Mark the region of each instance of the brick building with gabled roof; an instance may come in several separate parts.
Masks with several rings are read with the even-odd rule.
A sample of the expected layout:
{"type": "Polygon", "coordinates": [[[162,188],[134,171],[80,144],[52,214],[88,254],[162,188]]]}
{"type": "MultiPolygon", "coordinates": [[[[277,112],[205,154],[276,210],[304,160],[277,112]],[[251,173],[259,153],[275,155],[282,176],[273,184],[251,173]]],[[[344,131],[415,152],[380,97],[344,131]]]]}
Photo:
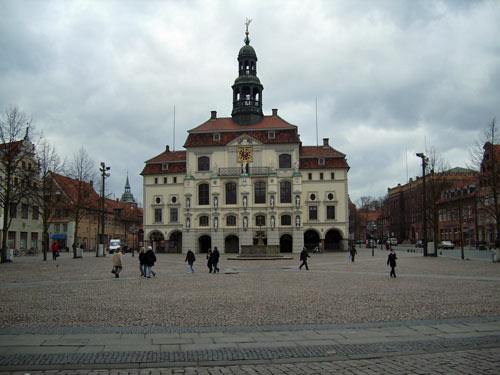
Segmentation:
{"type": "Polygon", "coordinates": [[[144,239],[152,243],[156,251],[185,252],[190,249],[196,252],[204,252],[216,246],[222,253],[240,253],[240,245],[250,245],[256,243],[257,231],[264,231],[264,241],[269,245],[279,245],[281,252],[300,252],[304,246],[311,248],[321,245],[326,251],[346,250],[348,239],[348,194],[347,173],[349,169],[345,155],[330,146],[326,137],[321,146],[303,146],[298,132],[299,128],[280,117],[274,108],[271,115],[264,115],[262,108],[262,96],[263,86],[257,76],[257,57],[254,49],[250,46],[247,29],[245,43],[238,53],[238,76],[232,86],[233,96],[233,109],[230,117],[217,117],[217,111],[212,111],[209,119],[190,130],[182,151],[171,151],[167,145],[164,152],[148,160],[142,172],[144,197],[144,239]]]}

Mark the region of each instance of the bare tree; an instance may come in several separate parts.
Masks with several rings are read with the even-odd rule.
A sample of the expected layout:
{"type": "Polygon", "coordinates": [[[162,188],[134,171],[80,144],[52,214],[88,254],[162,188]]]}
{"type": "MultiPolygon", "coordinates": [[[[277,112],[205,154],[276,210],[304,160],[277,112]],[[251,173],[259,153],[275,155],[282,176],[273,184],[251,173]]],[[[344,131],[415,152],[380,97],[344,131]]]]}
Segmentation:
{"type": "Polygon", "coordinates": [[[476,140],[475,145],[470,152],[470,157],[471,167],[479,171],[479,184],[480,188],[478,194],[479,208],[491,218],[495,226],[495,247],[499,247],[500,237],[500,139],[500,135],[496,125],[496,121],[494,117],[484,132],[482,139],[476,140]]]}
{"type": "Polygon", "coordinates": [[[427,209],[429,213],[427,216],[428,221],[427,226],[432,228],[434,247],[434,256],[438,255],[437,245],[439,234],[439,200],[440,202],[442,192],[450,187],[453,182],[446,173],[450,168],[449,164],[435,148],[431,147],[426,153],[428,158],[428,161],[426,173],[427,177],[426,189],[427,195],[427,209]]]}
{"type": "Polygon", "coordinates": [[[54,211],[59,204],[56,200],[54,195],[54,180],[50,172],[60,173],[64,168],[64,164],[56,152],[55,148],[50,145],[47,140],[42,140],[36,152],[36,160],[38,165],[39,179],[39,183],[34,190],[32,197],[33,207],[37,210],[42,220],[42,239],[43,259],[47,261],[47,253],[49,249],[49,226],[54,215],[54,211]]]}
{"type": "Polygon", "coordinates": [[[33,183],[36,182],[37,168],[34,159],[35,146],[30,139],[30,135],[32,131],[32,120],[23,112],[18,107],[14,106],[7,109],[0,119],[0,153],[2,160],[0,163],[0,204],[4,212],[2,229],[1,262],[7,262],[7,241],[9,228],[18,205],[31,195],[33,183]]]}
{"type": "Polygon", "coordinates": [[[74,236],[73,249],[74,257],[77,258],[76,246],[76,242],[78,238],[78,229],[80,221],[89,214],[98,210],[98,200],[95,198],[97,194],[89,182],[94,181],[95,173],[95,164],[91,159],[83,147],[75,153],[69,166],[68,175],[72,181],[70,186],[72,198],[71,204],[67,207],[74,221],[74,236]]]}

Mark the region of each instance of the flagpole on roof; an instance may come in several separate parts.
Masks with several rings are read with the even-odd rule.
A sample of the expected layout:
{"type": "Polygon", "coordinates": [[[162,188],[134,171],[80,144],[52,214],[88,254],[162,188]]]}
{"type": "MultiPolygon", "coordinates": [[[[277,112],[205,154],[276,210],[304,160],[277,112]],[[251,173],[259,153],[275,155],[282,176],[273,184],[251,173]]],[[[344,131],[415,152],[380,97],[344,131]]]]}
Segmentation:
{"type": "Polygon", "coordinates": [[[316,136],[317,146],[319,146],[318,133],[318,119],[317,102],[317,97],[315,100],[315,109],[316,117],[315,115],[316,121],[316,136]]]}
{"type": "Polygon", "coordinates": [[[173,111],[173,151],[175,151],[175,106],[174,104],[173,111]]]}

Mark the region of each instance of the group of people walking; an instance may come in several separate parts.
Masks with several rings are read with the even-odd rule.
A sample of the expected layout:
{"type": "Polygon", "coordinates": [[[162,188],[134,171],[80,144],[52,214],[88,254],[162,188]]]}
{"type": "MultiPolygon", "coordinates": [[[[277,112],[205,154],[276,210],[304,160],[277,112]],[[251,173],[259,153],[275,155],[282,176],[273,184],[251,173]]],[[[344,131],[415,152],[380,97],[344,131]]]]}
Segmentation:
{"type": "MultiPolygon", "coordinates": [[[[151,246],[147,246],[147,248],[141,247],[139,251],[139,262],[140,276],[148,278],[155,277],[157,273],[152,269],[157,259],[155,254],[151,246]]],[[[209,270],[209,273],[219,273],[220,271],[218,265],[220,257],[220,254],[216,246],[213,250],[208,249],[206,259],[207,257],[207,266],[209,270]]],[[[118,278],[123,268],[123,259],[122,250],[120,249],[113,254],[113,268],[111,272],[118,278]]],[[[188,262],[187,274],[194,274],[194,268],[193,266],[196,258],[194,253],[190,248],[186,254],[185,262],[188,262]]],[[[387,263],[391,268],[390,276],[396,278],[395,270],[397,257],[394,249],[392,249],[388,256],[387,263]]],[[[307,260],[310,256],[306,248],[304,246],[300,254],[300,264],[299,269],[305,266],[306,270],[309,270],[307,260]]],[[[353,263],[357,252],[355,246],[353,245],[349,252],[349,258],[353,263]]]]}

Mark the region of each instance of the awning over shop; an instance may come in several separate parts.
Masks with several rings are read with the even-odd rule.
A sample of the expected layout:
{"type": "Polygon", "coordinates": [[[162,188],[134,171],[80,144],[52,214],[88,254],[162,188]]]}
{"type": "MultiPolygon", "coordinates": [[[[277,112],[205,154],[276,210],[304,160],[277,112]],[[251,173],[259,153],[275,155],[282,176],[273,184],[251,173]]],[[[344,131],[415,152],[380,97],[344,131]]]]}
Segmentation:
{"type": "Polygon", "coordinates": [[[51,236],[51,239],[64,239],[66,238],[66,234],[55,234],[51,236]]]}

